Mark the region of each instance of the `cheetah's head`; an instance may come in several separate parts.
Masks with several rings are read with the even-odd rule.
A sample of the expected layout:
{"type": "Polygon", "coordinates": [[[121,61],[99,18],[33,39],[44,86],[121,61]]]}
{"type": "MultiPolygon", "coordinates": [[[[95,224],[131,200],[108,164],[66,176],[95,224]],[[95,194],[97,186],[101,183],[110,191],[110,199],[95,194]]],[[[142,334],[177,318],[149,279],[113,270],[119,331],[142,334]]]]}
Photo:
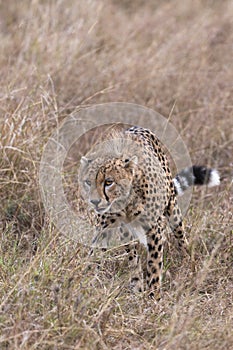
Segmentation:
{"type": "Polygon", "coordinates": [[[111,159],[106,161],[98,159],[96,160],[92,160],[85,157],[81,157],[80,173],[79,180],[82,194],[84,198],[88,203],[97,213],[114,212],[118,212],[125,208],[128,203],[129,203],[132,191],[132,184],[138,159],[136,155],[128,158],[125,157],[116,159],[111,159]]]}

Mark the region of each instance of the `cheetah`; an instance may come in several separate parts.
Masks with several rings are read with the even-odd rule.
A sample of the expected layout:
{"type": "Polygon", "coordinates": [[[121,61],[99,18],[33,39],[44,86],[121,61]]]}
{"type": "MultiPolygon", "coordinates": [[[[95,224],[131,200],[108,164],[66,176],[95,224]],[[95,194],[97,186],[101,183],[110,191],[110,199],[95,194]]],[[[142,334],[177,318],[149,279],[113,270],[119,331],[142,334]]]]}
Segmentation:
{"type": "MultiPolygon", "coordinates": [[[[129,240],[137,240],[146,247],[147,260],[146,267],[146,288],[150,296],[160,300],[163,262],[164,232],[168,223],[177,240],[179,247],[185,250],[187,244],[181,212],[177,202],[177,196],[182,194],[187,188],[193,185],[206,185],[210,187],[219,184],[219,175],[217,170],[199,166],[193,166],[183,170],[173,178],[165,151],[159,140],[150,130],[136,126],[132,126],[118,133],[104,145],[81,158],[79,172],[79,178],[80,194],[94,215],[94,225],[96,229],[95,243],[98,239],[105,239],[112,227],[118,227],[121,235],[129,240]]],[[[138,269],[140,256],[137,252],[138,246],[136,242],[133,247],[128,246],[126,250],[135,273],[131,278],[131,285],[138,291],[143,291],[141,280],[142,270],[138,269]]]]}

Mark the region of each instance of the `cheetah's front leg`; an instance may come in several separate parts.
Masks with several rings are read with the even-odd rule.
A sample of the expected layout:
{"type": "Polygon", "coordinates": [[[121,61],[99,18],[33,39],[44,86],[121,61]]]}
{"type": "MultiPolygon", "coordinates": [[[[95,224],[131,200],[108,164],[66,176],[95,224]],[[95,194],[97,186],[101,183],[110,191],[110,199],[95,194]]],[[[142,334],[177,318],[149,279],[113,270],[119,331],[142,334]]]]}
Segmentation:
{"type": "Polygon", "coordinates": [[[147,287],[149,291],[149,296],[154,298],[158,300],[160,299],[160,292],[162,276],[163,256],[163,234],[165,227],[165,221],[159,218],[157,224],[157,226],[153,226],[147,233],[147,275],[146,277],[147,287]]]}
{"type": "Polygon", "coordinates": [[[130,244],[126,250],[128,254],[129,265],[130,271],[130,287],[133,292],[142,292],[144,291],[143,282],[143,274],[141,260],[141,256],[142,250],[139,242],[135,243],[130,244]]]}

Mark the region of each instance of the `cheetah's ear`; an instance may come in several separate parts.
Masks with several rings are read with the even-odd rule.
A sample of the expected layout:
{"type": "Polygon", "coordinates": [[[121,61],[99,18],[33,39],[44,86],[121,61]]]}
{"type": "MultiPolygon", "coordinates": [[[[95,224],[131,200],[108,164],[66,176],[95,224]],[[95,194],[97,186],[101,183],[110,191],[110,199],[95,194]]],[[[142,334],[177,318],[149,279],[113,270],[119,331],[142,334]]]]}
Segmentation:
{"type": "Polygon", "coordinates": [[[82,157],[81,158],[80,163],[82,166],[86,166],[92,161],[84,156],[82,157]]]}
{"type": "Polygon", "coordinates": [[[129,167],[135,165],[139,164],[138,163],[138,157],[135,155],[130,158],[125,160],[125,167],[129,167]]]}

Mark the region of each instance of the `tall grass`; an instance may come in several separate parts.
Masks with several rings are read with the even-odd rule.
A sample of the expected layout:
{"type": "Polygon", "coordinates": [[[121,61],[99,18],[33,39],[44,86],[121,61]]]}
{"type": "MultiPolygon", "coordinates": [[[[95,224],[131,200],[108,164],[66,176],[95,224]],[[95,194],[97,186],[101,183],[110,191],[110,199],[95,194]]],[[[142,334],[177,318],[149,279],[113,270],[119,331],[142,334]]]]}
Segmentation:
{"type": "Polygon", "coordinates": [[[0,292],[1,298],[0,321],[0,349],[195,349],[225,350],[233,347],[232,266],[233,262],[232,219],[232,187],[233,121],[232,115],[233,95],[232,83],[233,77],[232,55],[233,29],[232,17],[233,7],[232,1],[146,1],[63,1],[0,1],[0,123],[1,129],[0,152],[0,292]],[[182,260],[174,246],[169,241],[166,253],[162,300],[158,305],[140,295],[130,294],[127,287],[129,275],[123,253],[97,255],[90,258],[87,250],[58,231],[49,221],[43,208],[38,185],[38,173],[43,147],[53,131],[71,113],[81,106],[110,101],[134,102],[155,109],[170,119],[179,131],[189,150],[194,163],[206,163],[219,169],[223,179],[220,187],[212,190],[195,189],[189,212],[185,219],[190,244],[191,258],[182,260]]]}

